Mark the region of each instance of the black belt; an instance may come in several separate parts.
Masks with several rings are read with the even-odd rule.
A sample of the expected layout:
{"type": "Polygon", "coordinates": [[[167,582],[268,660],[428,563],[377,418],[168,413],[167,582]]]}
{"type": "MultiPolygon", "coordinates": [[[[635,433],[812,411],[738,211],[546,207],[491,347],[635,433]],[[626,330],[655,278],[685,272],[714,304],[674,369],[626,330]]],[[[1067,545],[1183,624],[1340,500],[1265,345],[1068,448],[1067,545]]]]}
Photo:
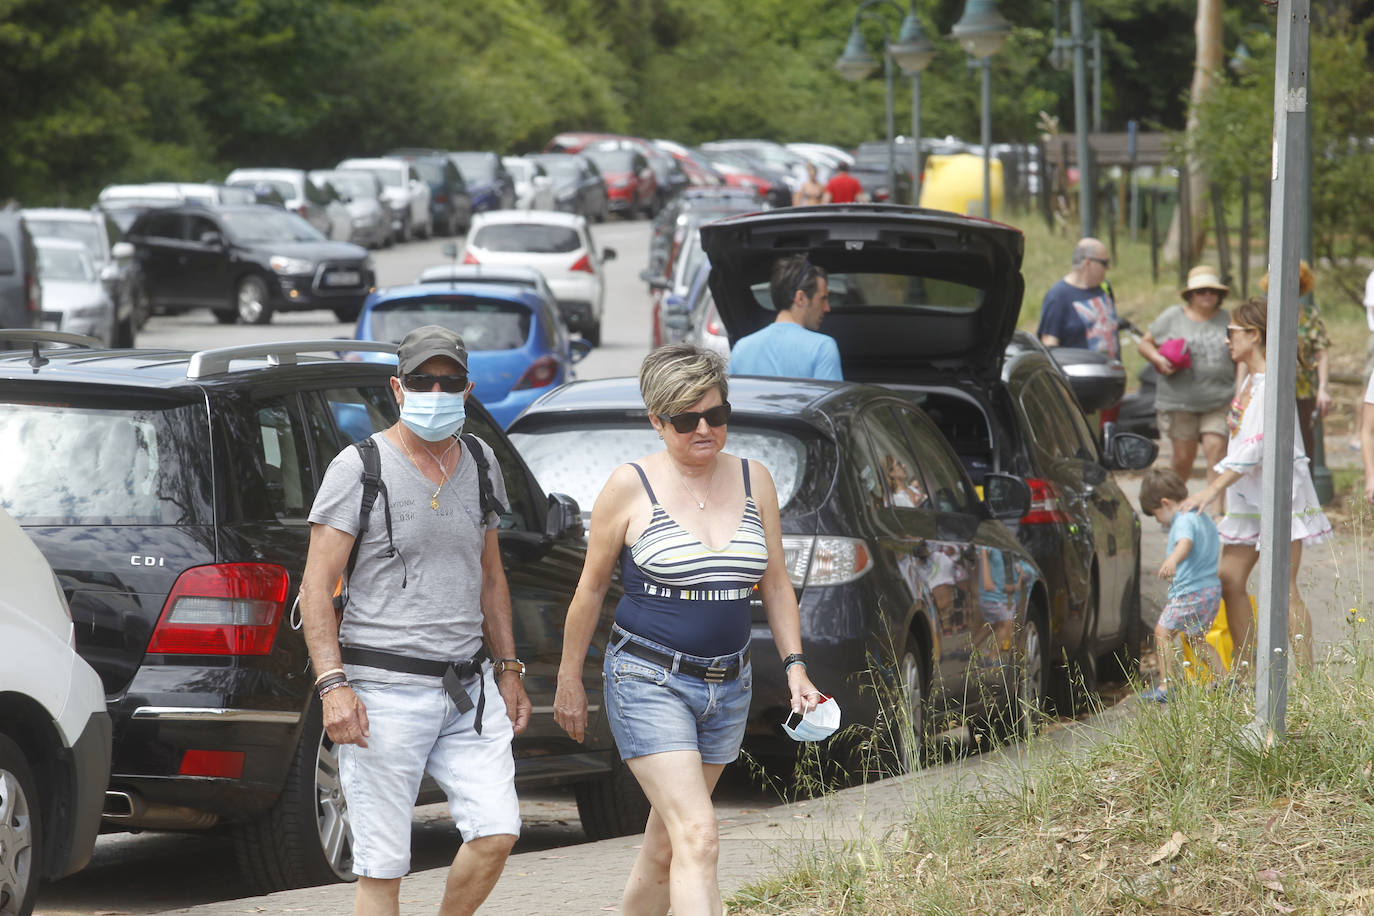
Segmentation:
{"type": "MultiPolygon", "coordinates": [[[[679,659],[677,670],[681,673],[700,678],[709,683],[720,683],[734,679],[740,676],[743,665],[749,661],[750,649],[746,648],[741,656],[727,665],[708,665],[684,659],[679,659]]],[[[661,651],[631,639],[623,643],[622,650],[671,670],[675,658],[674,654],[661,651]]],[[[620,633],[628,635],[627,631],[620,629],[620,633]]]]}
{"type": "Polygon", "coordinates": [[[367,648],[352,646],[341,646],[341,659],[346,663],[417,675],[441,677],[446,691],[462,714],[474,709],[473,703],[462,685],[463,681],[479,677],[479,698],[476,707],[475,732],[481,734],[485,697],[485,680],[481,678],[482,663],[490,657],[485,645],[470,659],[457,662],[447,662],[418,658],[367,648]]]}

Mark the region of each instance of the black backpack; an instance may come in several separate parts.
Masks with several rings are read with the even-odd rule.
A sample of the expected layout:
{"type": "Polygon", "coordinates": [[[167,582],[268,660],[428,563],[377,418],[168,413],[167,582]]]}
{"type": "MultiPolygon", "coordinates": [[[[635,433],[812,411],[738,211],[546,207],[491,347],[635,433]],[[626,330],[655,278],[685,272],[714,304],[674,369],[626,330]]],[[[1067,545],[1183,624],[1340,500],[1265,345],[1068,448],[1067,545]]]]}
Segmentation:
{"type": "MultiPolygon", "coordinates": [[[[383,557],[398,556],[394,543],[388,493],[380,472],[380,459],[376,442],[371,436],[354,444],[362,460],[363,470],[361,475],[362,489],[358,530],[344,573],[335,591],[333,602],[336,612],[341,613],[348,600],[348,582],[355,567],[362,537],[368,526],[373,508],[379,495],[386,497],[384,513],[388,545],[383,557]]],[[[504,514],[507,508],[495,497],[490,478],[490,465],[480,441],[472,433],[464,433],[459,437],[477,463],[481,516],[484,520],[490,512],[504,514]]],[[[403,589],[406,584],[403,556],[403,589]]]]}

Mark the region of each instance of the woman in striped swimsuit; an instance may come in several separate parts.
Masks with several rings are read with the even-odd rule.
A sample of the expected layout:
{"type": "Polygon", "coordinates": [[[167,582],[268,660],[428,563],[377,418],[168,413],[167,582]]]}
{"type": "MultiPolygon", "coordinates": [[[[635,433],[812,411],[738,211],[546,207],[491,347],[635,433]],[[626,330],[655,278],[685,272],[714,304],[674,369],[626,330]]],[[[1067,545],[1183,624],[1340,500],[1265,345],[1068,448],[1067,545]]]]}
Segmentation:
{"type": "Polygon", "coordinates": [[[722,452],[729,413],[726,366],[717,354],[687,345],[655,349],[643,362],[639,381],[651,424],[665,442],[664,450],[616,469],[595,502],[584,571],[568,613],[555,702],[555,720],[577,741],[584,739],[587,700],[581,678],[582,666],[616,562],[620,564],[624,589],[603,668],[605,708],[618,748],[652,804],[643,844],[622,898],[624,914],[720,914],[717,823],[710,796],[724,767],[739,755],[751,697],[750,602],[755,588],[765,607],[777,650],[785,666],[793,712],[810,711],[822,698],[808,677],[801,649],[799,609],[783,561],[776,489],[767,468],[722,452]]]}

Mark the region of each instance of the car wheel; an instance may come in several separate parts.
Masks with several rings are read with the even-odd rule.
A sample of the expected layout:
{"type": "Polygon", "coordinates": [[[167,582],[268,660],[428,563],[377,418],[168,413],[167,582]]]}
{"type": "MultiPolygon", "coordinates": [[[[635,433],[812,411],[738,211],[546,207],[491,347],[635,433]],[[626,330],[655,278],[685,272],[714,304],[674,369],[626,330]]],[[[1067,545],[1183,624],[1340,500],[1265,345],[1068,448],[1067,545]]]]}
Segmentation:
{"type": "Polygon", "coordinates": [[[361,304],[355,304],[348,306],[335,306],[332,310],[338,321],[346,323],[356,321],[361,311],[361,304]]]}
{"type": "Polygon", "coordinates": [[[601,331],[601,322],[599,319],[581,328],[581,336],[590,344],[594,347],[600,347],[602,338],[601,331]]]}
{"type": "Polygon", "coordinates": [[[131,315],[116,325],[113,344],[114,348],[133,348],[135,344],[135,321],[133,315],[131,315]]]}
{"type": "Polygon", "coordinates": [[[233,836],[238,868],[256,893],[264,894],[286,889],[357,880],[352,872],[353,839],[339,773],[336,744],[323,732],[320,701],[312,699],[283,791],[271,809],[255,821],[234,825],[233,836]]]}
{"type": "Polygon", "coordinates": [[[134,308],[133,313],[135,325],[138,330],[143,329],[149,319],[152,311],[150,299],[144,286],[140,282],[135,284],[133,294],[134,308]]]}
{"type": "Polygon", "coordinates": [[[573,790],[587,842],[641,833],[645,830],[650,804],[633,775],[613,746],[611,769],[607,775],[595,780],[576,784],[573,790]]]}
{"type": "Polygon", "coordinates": [[[249,274],[239,281],[236,298],[237,313],[240,320],[246,324],[265,324],[270,322],[273,310],[270,301],[270,295],[265,281],[257,274],[249,274]]]}
{"type": "Polygon", "coordinates": [[[914,632],[908,636],[908,643],[898,661],[893,699],[884,710],[886,734],[878,735],[885,749],[886,765],[890,766],[892,774],[908,773],[920,769],[928,758],[929,748],[929,705],[928,690],[931,663],[929,653],[914,632]]]}
{"type": "Polygon", "coordinates": [[[401,230],[397,241],[403,243],[410,242],[414,236],[414,230],[408,213],[403,219],[401,230]]]}
{"type": "Polygon", "coordinates": [[[0,734],[0,913],[17,916],[29,916],[33,908],[40,877],[39,858],[43,838],[40,802],[32,770],[21,748],[8,737],[0,734]]]}
{"type": "Polygon", "coordinates": [[[1119,645],[1113,656],[1111,673],[1128,681],[1139,676],[1139,664],[1142,650],[1147,634],[1147,628],[1142,616],[1141,591],[1141,565],[1139,544],[1137,543],[1134,575],[1125,597],[1126,630],[1123,643],[1119,645]]]}
{"type": "Polygon", "coordinates": [[[1091,578],[1091,589],[1084,611],[1085,617],[1082,638],[1076,653],[1064,659],[1062,665],[1055,665],[1055,681],[1051,698],[1054,711],[1059,714],[1072,716],[1090,707],[1097,692],[1098,670],[1095,650],[1100,612],[1101,597],[1098,570],[1094,567],[1091,578]]]}
{"type": "Polygon", "coordinates": [[[1043,720],[1048,688],[1049,668],[1044,650],[1048,644],[1044,611],[1033,602],[1028,610],[1022,641],[1018,654],[1014,689],[1008,692],[1009,705],[1006,716],[1007,730],[1010,736],[1025,738],[1035,734],[1043,720]]]}

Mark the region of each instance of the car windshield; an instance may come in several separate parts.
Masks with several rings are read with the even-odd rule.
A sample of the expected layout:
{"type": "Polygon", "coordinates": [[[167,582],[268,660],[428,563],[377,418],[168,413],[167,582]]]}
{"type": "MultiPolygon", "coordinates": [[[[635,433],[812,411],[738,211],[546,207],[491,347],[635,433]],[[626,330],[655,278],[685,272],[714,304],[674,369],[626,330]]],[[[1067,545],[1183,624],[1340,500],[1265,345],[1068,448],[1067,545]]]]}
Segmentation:
{"type": "MultiPolygon", "coordinates": [[[[576,500],[587,522],[597,496],[615,469],[662,448],[654,430],[644,418],[633,422],[581,423],[533,432],[512,431],[510,439],[535,475],[545,492],[567,494],[576,500]]],[[[791,433],[771,428],[751,426],[736,420],[730,424],[728,438],[730,453],[763,464],[773,476],[780,507],[786,509],[806,473],[807,449],[801,439],[791,433]]]]}
{"type": "MultiPolygon", "coordinates": [[[[210,467],[187,445],[208,440],[204,405],[131,406],[127,397],[118,406],[54,403],[59,399],[46,395],[41,403],[0,403],[0,453],[8,457],[0,463],[0,506],[25,525],[160,525],[193,524],[203,522],[210,467]]],[[[90,396],[107,402],[116,396],[102,393],[90,396]]]]}
{"type": "Polygon", "coordinates": [[[374,179],[370,174],[360,173],[340,173],[325,174],[322,179],[335,187],[336,190],[353,198],[372,198],[376,196],[376,187],[374,179]]]}
{"type": "Polygon", "coordinates": [[[444,178],[442,170],[438,165],[432,162],[423,160],[413,160],[412,164],[422,179],[432,185],[439,185],[444,183],[444,178]]]}
{"type": "Polygon", "coordinates": [[[530,335],[530,310],[516,303],[477,297],[456,295],[387,301],[376,306],[370,312],[372,339],[398,343],[411,331],[429,325],[438,325],[460,333],[469,352],[517,349],[524,345],[530,335]]]}
{"type": "Polygon", "coordinates": [[[380,180],[384,187],[393,188],[403,186],[405,170],[402,164],[395,167],[381,165],[351,165],[344,163],[339,167],[343,169],[368,172],[374,175],[380,180]]]}
{"type": "Polygon", "coordinates": [[[90,261],[84,250],[72,248],[61,248],[40,245],[38,249],[39,275],[44,281],[68,281],[87,282],[94,279],[94,272],[90,261]]]}
{"type": "Polygon", "coordinates": [[[530,223],[509,223],[483,226],[475,233],[471,242],[472,247],[497,252],[565,253],[577,251],[582,245],[577,230],[570,227],[530,223]]]}
{"type": "Polygon", "coordinates": [[[490,156],[482,153],[454,153],[451,157],[466,180],[470,182],[484,182],[493,180],[495,176],[494,166],[490,156]]]}
{"type": "Polygon", "coordinates": [[[550,176],[559,179],[569,179],[577,177],[579,170],[576,161],[570,158],[551,158],[540,160],[550,176]]]}
{"type": "Polygon", "coordinates": [[[82,243],[93,258],[104,258],[99,229],[94,222],[83,220],[51,219],[36,219],[25,217],[24,221],[32,237],[42,237],[72,240],[82,243]]]}
{"type": "Polygon", "coordinates": [[[278,242],[308,242],[325,240],[325,236],[303,219],[290,212],[264,207],[259,209],[235,211],[222,211],[221,215],[233,238],[241,243],[250,244],[278,242]]]}
{"type": "Polygon", "coordinates": [[[590,150],[585,153],[587,157],[595,162],[602,171],[617,172],[628,172],[633,171],[633,152],[628,150],[615,149],[613,150],[590,150]]]}
{"type": "Polygon", "coordinates": [[[507,171],[511,174],[514,179],[521,181],[527,181],[533,176],[533,165],[526,161],[518,159],[513,159],[506,163],[507,171]]]}
{"type": "MultiPolygon", "coordinates": [[[[983,305],[986,290],[948,279],[901,274],[875,273],[830,273],[828,277],[829,302],[832,313],[850,309],[899,308],[919,308],[923,311],[965,313],[977,311],[983,305]]],[[[751,285],[751,290],[758,304],[769,311],[774,311],[768,281],[751,285]]]]}
{"type": "Polygon", "coordinates": [[[264,179],[240,178],[231,182],[228,186],[246,188],[256,192],[261,187],[269,188],[276,192],[284,200],[292,200],[298,196],[295,186],[289,181],[278,179],[264,179]]]}

